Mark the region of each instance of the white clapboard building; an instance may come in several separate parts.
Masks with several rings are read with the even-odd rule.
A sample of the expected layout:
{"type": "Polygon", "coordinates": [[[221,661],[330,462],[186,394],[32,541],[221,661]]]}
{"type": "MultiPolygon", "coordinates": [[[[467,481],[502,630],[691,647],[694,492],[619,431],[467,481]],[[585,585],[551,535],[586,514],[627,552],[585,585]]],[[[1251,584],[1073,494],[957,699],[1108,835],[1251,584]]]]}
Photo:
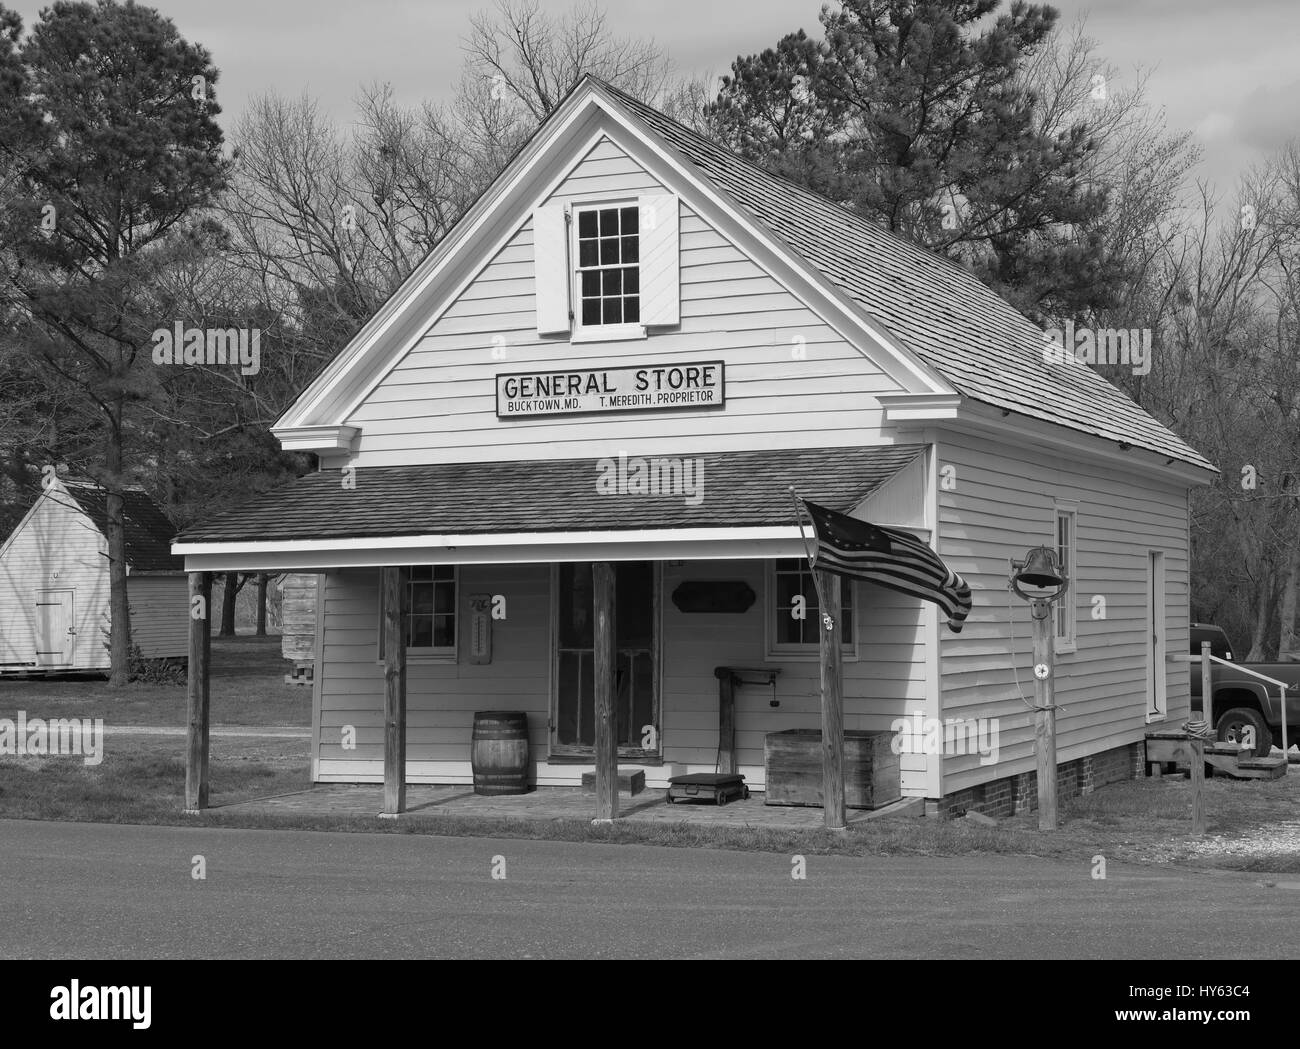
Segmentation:
{"type": "Polygon", "coordinates": [[[618,765],[661,787],[674,775],[734,767],[761,791],[768,734],[821,725],[816,602],[789,490],[834,510],[918,535],[972,585],[975,606],[960,634],[948,630],[937,607],[867,583],[844,584],[844,728],[880,732],[936,721],[998,719],[996,753],[901,753],[902,795],[1004,813],[1034,797],[1031,631],[1025,604],[1007,594],[1009,562],[1039,544],[1060,552],[1071,588],[1054,624],[1062,792],[1134,774],[1147,727],[1188,717],[1188,609],[1188,490],[1213,478],[1214,466],[1081,362],[1044,353],[1044,333],[968,273],[751,164],[591,77],[579,83],[475,206],[273,427],[285,450],[315,452],[321,470],[186,530],[175,547],[191,572],[282,570],[322,573],[315,656],[312,780],[321,782],[469,783],[475,712],[525,712],[532,784],[577,785],[596,759],[596,612],[611,599],[617,656],[611,669],[618,765]],[[402,666],[386,697],[381,580],[405,589],[402,666]],[[729,700],[718,668],[743,670],[729,700]]]}
{"type": "MultiPolygon", "coordinates": [[[[111,623],[109,570],[107,493],[95,484],[51,476],[32,506],[0,549],[0,673],[102,670],[111,666],[106,643],[111,623]]],[[[132,642],[146,659],[185,657],[188,643],[187,589],[182,560],[171,553],[170,544],[176,530],[143,490],[129,487],[124,493],[124,524],[132,642]]]]}

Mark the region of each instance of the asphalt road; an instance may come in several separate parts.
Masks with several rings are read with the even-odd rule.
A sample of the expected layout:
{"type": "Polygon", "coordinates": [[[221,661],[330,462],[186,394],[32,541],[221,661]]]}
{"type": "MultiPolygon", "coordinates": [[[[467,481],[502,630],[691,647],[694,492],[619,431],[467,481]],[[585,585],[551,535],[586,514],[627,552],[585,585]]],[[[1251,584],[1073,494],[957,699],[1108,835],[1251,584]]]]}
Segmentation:
{"type": "Polygon", "coordinates": [[[635,958],[1177,958],[1299,956],[1300,882],[1289,876],[1219,874],[1108,865],[1106,880],[1093,880],[1091,855],[1071,863],[1019,857],[893,858],[806,857],[806,880],[792,879],[792,857],[763,853],[420,836],[0,821],[0,958],[635,958]],[[497,856],[504,858],[504,879],[491,877],[497,856]],[[193,878],[197,856],[203,857],[205,879],[193,878]]]}

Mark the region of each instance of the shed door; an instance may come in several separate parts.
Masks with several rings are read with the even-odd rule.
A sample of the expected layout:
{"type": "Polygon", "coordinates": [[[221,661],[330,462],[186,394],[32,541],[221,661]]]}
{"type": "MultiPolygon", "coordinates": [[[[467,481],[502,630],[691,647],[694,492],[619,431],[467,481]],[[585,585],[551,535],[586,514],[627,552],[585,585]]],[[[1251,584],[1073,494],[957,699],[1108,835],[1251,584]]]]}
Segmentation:
{"type": "Polygon", "coordinates": [[[36,665],[48,667],[72,666],[75,638],[74,615],[74,590],[41,590],[36,592],[35,603],[35,625],[36,665]]]}

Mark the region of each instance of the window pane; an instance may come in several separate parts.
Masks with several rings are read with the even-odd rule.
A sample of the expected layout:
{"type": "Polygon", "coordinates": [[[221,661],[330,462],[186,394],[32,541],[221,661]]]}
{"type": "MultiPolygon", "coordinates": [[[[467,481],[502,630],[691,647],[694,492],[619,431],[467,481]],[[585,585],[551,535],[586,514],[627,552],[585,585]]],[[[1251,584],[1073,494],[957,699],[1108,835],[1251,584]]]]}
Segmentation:
{"type": "Polygon", "coordinates": [[[433,644],[437,647],[449,648],[455,644],[454,626],[454,617],[449,615],[440,615],[433,617],[433,644]]]}
{"type": "Polygon", "coordinates": [[[433,612],[433,583],[418,583],[411,588],[410,613],[414,616],[427,614],[433,612]]]}
{"type": "Polygon", "coordinates": [[[639,270],[635,267],[626,267],[621,271],[623,276],[623,292],[630,295],[639,293],[639,270]]]}
{"type": "Polygon", "coordinates": [[[597,214],[593,211],[583,211],[579,213],[579,233],[580,237],[594,237],[597,232],[597,214]]]}
{"type": "Polygon", "coordinates": [[[598,241],[581,241],[579,247],[579,265],[582,267],[594,266],[598,264],[598,241]]]}
{"type": "Polygon", "coordinates": [[[623,237],[621,242],[622,246],[622,256],[621,261],[625,263],[639,262],[639,246],[637,237],[623,237]]]}
{"type": "Polygon", "coordinates": [[[432,571],[434,579],[455,580],[455,567],[452,565],[439,565],[433,567],[432,571]]]}
{"type": "Polygon", "coordinates": [[[446,582],[441,582],[435,585],[433,611],[441,613],[451,613],[455,611],[455,592],[454,585],[446,582]]]}
{"type": "Polygon", "coordinates": [[[600,292],[600,272],[593,270],[591,271],[584,271],[581,276],[581,294],[585,297],[591,297],[598,296],[600,292]]]}
{"type": "Polygon", "coordinates": [[[590,648],[594,643],[592,616],[593,600],[593,588],[592,567],[590,563],[560,564],[558,575],[559,601],[559,648],[590,648]]]}
{"type": "Polygon", "coordinates": [[[616,238],[609,238],[600,240],[600,261],[602,265],[616,265],[619,261],[619,240],[616,238]]]}
{"type": "Polygon", "coordinates": [[[619,233],[618,222],[618,209],[608,209],[600,211],[600,232],[601,236],[615,236],[619,233]]]}
{"type": "Polygon", "coordinates": [[[596,325],[601,323],[601,304],[599,299],[593,298],[584,300],[582,306],[582,323],[585,325],[596,325]]]}
{"type": "Polygon", "coordinates": [[[622,294],[622,271],[617,269],[607,270],[602,272],[602,293],[606,296],[618,296],[622,294]]]}
{"type": "Polygon", "coordinates": [[[605,299],[603,302],[603,314],[602,323],[607,324],[618,324],[622,323],[622,302],[618,299],[605,299]]]}
{"type": "Polygon", "coordinates": [[[431,616],[413,616],[409,619],[408,646],[414,648],[422,647],[426,648],[432,646],[433,629],[431,616]]]}
{"type": "Polygon", "coordinates": [[[621,209],[621,229],[624,234],[635,233],[638,228],[638,208],[634,206],[621,209]]]}
{"type": "Polygon", "coordinates": [[[624,323],[634,323],[639,322],[639,298],[634,296],[624,300],[624,313],[623,317],[624,323]]]}

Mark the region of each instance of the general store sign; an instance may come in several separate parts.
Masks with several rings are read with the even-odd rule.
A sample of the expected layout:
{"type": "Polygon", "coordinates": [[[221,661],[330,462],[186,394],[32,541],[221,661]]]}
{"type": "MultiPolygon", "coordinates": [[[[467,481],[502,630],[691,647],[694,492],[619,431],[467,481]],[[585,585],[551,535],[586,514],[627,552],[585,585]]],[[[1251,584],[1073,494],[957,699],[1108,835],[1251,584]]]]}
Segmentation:
{"type": "Polygon", "coordinates": [[[597,412],[713,407],[725,405],[725,362],[718,360],[675,364],[652,364],[627,367],[500,374],[496,376],[497,415],[502,418],[597,412]]]}

